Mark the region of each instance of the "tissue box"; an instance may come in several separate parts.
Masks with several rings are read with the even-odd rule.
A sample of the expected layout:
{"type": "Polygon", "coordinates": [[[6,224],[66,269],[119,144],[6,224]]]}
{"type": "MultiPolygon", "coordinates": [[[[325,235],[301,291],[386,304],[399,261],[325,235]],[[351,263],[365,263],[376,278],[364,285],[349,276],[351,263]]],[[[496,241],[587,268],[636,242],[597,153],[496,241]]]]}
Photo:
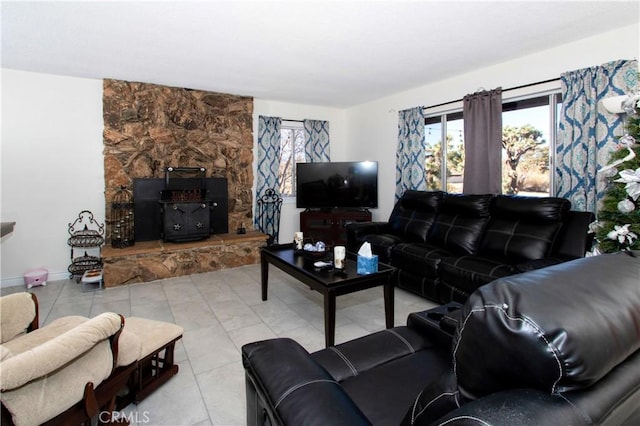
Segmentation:
{"type": "Polygon", "coordinates": [[[374,255],[371,257],[366,257],[359,255],[357,257],[357,274],[367,274],[374,273],[378,271],[378,256],[374,255]]]}

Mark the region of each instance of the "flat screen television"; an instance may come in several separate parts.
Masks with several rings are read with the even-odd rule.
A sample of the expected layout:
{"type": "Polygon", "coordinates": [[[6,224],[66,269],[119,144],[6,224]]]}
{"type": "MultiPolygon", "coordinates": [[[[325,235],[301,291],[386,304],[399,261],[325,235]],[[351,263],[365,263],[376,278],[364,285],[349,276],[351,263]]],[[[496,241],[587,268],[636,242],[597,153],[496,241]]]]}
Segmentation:
{"type": "Polygon", "coordinates": [[[314,209],[330,209],[334,208],[357,209],[378,208],[378,163],[370,161],[359,161],[355,162],[332,162],[296,163],[296,204],[297,208],[314,209]]]}

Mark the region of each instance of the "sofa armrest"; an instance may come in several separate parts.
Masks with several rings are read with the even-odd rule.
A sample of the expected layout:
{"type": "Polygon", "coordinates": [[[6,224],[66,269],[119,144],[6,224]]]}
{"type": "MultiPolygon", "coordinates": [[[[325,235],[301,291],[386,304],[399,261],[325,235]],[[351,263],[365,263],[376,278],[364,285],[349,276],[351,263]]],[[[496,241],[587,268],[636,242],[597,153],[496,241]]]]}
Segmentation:
{"type": "Polygon", "coordinates": [[[491,425],[519,425],[526,426],[549,425],[558,425],[562,424],[576,426],[593,424],[586,414],[582,412],[561,396],[530,389],[515,389],[492,394],[465,404],[435,421],[425,418],[418,421],[414,425],[445,425],[449,426],[474,424],[491,425]]]}
{"type": "Polygon", "coordinates": [[[558,264],[563,263],[563,260],[554,258],[544,258],[542,259],[530,260],[522,262],[518,264],[514,265],[515,270],[519,273],[529,272],[530,271],[558,264]]]}
{"type": "Polygon", "coordinates": [[[338,383],[318,364],[313,360],[308,352],[292,339],[282,338],[246,344],[242,348],[242,359],[247,381],[247,425],[263,424],[282,425],[322,424],[341,425],[370,425],[369,421],[338,383]]]}
{"type": "Polygon", "coordinates": [[[365,235],[389,233],[390,227],[388,222],[353,222],[346,225],[347,237],[347,250],[351,252],[356,253],[359,249],[361,244],[360,243],[365,235]]]}
{"type": "Polygon", "coordinates": [[[589,232],[589,225],[595,220],[595,216],[592,212],[572,211],[567,211],[563,224],[552,250],[551,256],[564,260],[571,260],[584,257],[586,252],[590,250],[594,239],[594,234],[589,232]]]}
{"type": "MultiPolygon", "coordinates": [[[[106,340],[118,335],[125,322],[120,315],[113,313],[104,313],[85,322],[62,334],[58,335],[35,347],[15,355],[10,354],[3,359],[0,371],[0,380],[2,391],[14,389],[53,372],[63,367],[106,340]]],[[[39,332],[46,332],[45,326],[39,332]]],[[[116,365],[114,358],[112,368],[116,365]]]]}
{"type": "Polygon", "coordinates": [[[20,292],[0,297],[0,343],[5,343],[20,335],[38,328],[38,305],[36,295],[26,292],[20,292]]]}

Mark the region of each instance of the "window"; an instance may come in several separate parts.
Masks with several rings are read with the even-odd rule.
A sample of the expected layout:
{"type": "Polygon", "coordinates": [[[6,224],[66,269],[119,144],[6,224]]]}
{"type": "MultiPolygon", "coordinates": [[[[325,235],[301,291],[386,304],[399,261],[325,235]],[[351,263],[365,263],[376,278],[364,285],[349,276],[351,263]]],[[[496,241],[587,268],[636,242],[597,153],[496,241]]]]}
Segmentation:
{"type": "Polygon", "coordinates": [[[462,192],[464,161],[464,125],[461,112],[426,118],[425,138],[426,142],[426,154],[425,167],[428,190],[437,190],[445,187],[448,192],[462,192]],[[446,141],[443,147],[442,140],[446,141]],[[446,162],[441,160],[446,157],[446,162]]]}
{"type": "Polygon", "coordinates": [[[302,123],[294,122],[287,122],[283,121],[281,126],[280,147],[280,158],[278,175],[278,179],[280,184],[279,191],[282,197],[295,197],[295,163],[305,161],[304,142],[304,133],[302,123]]]}
{"type": "MultiPolygon", "coordinates": [[[[548,196],[552,188],[551,174],[553,157],[553,151],[561,107],[561,97],[559,92],[503,102],[502,175],[502,192],[506,194],[517,194],[533,196],[548,196]]],[[[426,159],[425,166],[428,190],[437,190],[445,188],[447,192],[461,193],[463,189],[464,157],[464,124],[461,110],[457,112],[427,116],[425,122],[426,159]],[[443,148],[442,140],[446,141],[443,148]]]]}

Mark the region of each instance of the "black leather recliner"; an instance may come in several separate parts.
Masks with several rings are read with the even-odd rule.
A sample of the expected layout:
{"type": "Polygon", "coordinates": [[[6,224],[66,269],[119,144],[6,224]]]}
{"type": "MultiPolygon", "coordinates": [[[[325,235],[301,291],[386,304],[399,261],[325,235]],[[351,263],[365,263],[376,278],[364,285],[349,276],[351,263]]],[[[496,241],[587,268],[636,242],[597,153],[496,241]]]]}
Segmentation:
{"type": "Polygon", "coordinates": [[[624,252],[580,259],[499,279],[476,290],[463,306],[453,303],[409,316],[407,325],[382,331],[310,354],[291,339],[276,339],[246,344],[242,349],[247,389],[247,424],[252,425],[396,425],[400,424],[423,425],[635,425],[640,423],[640,251],[632,255],[624,252]]]}

